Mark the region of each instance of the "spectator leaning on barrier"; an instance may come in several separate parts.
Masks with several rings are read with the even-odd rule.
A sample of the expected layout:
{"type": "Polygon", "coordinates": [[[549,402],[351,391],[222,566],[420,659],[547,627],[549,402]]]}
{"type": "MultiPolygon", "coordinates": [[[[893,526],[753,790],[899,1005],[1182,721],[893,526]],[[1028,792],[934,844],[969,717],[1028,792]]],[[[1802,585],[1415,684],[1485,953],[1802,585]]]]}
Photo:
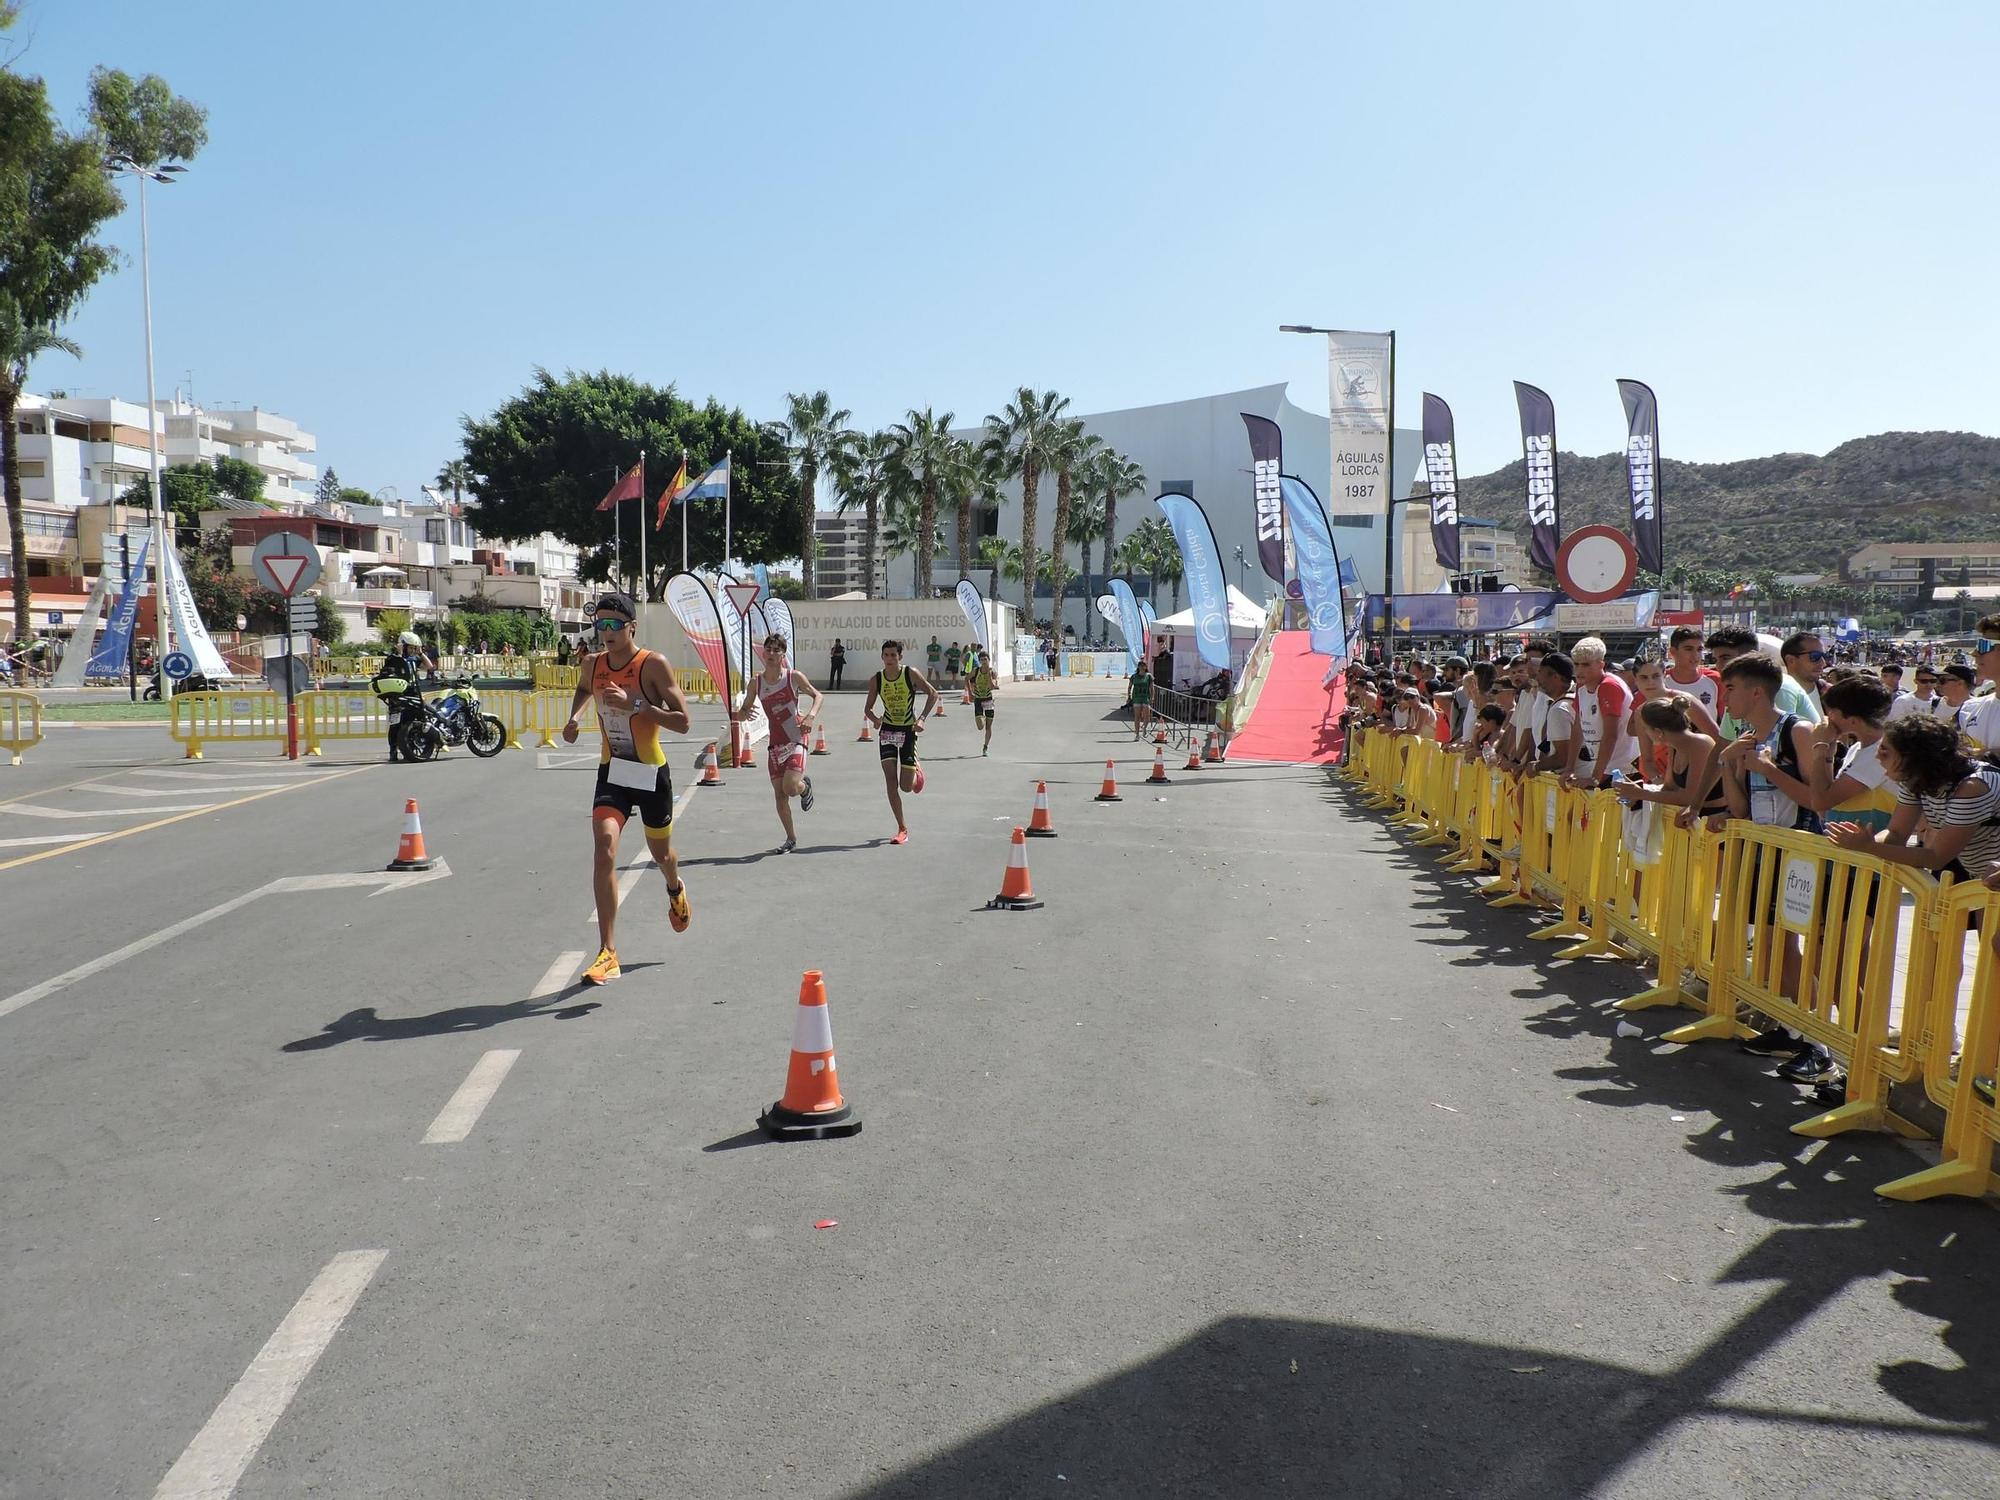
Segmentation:
{"type": "Polygon", "coordinates": [[[1606,644],[1597,637],[1585,637],[1577,643],[1572,654],[1575,674],[1575,711],[1567,757],[1569,779],[1578,786],[1601,786],[1613,772],[1629,772],[1637,750],[1628,726],[1632,692],[1622,680],[1606,671],[1606,644]]]}
{"type": "Polygon", "coordinates": [[[1712,772],[1721,749],[1716,736],[1697,727],[1693,715],[1706,713],[1690,695],[1666,693],[1641,705],[1636,715],[1650,743],[1664,753],[1664,770],[1656,777],[1648,764],[1644,781],[1623,781],[1616,786],[1617,796],[1633,805],[1650,802],[1677,809],[1677,822],[1690,827],[1697,816],[1726,817],[1729,805],[1717,790],[1709,792],[1709,801],[1703,801],[1703,788],[1713,786],[1712,772]]]}
{"type": "Polygon", "coordinates": [[[1538,672],[1538,687],[1533,715],[1528,726],[1528,757],[1524,764],[1528,772],[1563,771],[1569,766],[1575,720],[1570,693],[1575,674],[1572,659],[1558,651],[1550,651],[1542,656],[1538,672]]]}
{"type": "Polygon", "coordinates": [[[1744,733],[1723,749],[1724,785],[1733,815],[1770,827],[1817,829],[1817,819],[1808,811],[1811,795],[1805,767],[1812,740],[1812,727],[1800,715],[1776,707],[1783,673],[1764,656],[1754,653],[1734,659],[1722,675],[1732,712],[1745,723],[1744,733]]]}
{"type": "Polygon", "coordinates": [[[1780,653],[1785,673],[1806,704],[1806,708],[1792,710],[1816,725],[1823,716],[1819,699],[1819,685],[1828,657],[1820,637],[1810,632],[1793,634],[1781,644],[1780,653]]]}
{"type": "Polygon", "coordinates": [[[1875,800],[1885,787],[1886,777],[1879,760],[1878,747],[1886,727],[1893,696],[1886,685],[1862,674],[1828,684],[1821,695],[1826,719],[1814,732],[1808,771],[1813,796],[1809,805],[1822,814],[1840,809],[1848,820],[1877,832],[1889,825],[1889,812],[1879,808],[1849,805],[1875,800]]]}
{"type": "Polygon", "coordinates": [[[1966,742],[1945,719],[1927,716],[1906,718],[1889,725],[1876,745],[1879,763],[1888,780],[1896,786],[1897,805],[1886,830],[1877,835],[1849,820],[1828,825],[1828,837],[1842,848],[1871,852],[1891,862],[1988,882],[2000,871],[2000,768],[1974,758],[1966,742]],[[1923,827],[1919,843],[1909,843],[1921,816],[1923,827]]]}
{"type": "Polygon", "coordinates": [[[1516,702],[1509,730],[1509,740],[1503,747],[1503,756],[1516,770],[1534,761],[1532,733],[1540,703],[1539,667],[1547,652],[1553,649],[1546,641],[1536,639],[1527,644],[1516,664],[1516,702]]]}

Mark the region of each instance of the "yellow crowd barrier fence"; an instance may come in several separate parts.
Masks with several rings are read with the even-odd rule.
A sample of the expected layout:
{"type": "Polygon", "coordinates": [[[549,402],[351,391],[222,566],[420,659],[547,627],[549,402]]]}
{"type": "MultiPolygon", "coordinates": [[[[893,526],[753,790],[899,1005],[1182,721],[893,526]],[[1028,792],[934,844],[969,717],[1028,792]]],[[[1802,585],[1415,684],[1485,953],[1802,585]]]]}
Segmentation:
{"type": "Polygon", "coordinates": [[[38,695],[22,690],[0,690],[0,751],[7,753],[13,766],[21,765],[24,752],[41,742],[43,738],[40,701],[38,695]]]}
{"type": "Polygon", "coordinates": [[[1927,1132],[1891,1108],[1892,1088],[1918,1085],[1945,1116],[1940,1164],[1877,1189],[1902,1200],[2000,1190],[1994,1162],[2000,1127],[1993,1082],[2000,1059],[2000,893],[1837,847],[1821,835],[1729,819],[1718,830],[1657,805],[1634,813],[1612,790],[1572,788],[1549,774],[1514,778],[1417,736],[1357,728],[1341,774],[1373,809],[1394,810],[1389,822],[1447,855],[1446,869],[1475,876],[1498,870],[1480,889],[1494,907],[1525,907],[1553,918],[1531,935],[1569,943],[1557,957],[1627,959],[1652,965],[1658,982],[1618,1003],[1621,1011],[1680,1005],[1698,1014],[1662,1039],[1687,1044],[1747,1035],[1746,1015],[1787,1027],[1827,1050],[1847,1075],[1844,1102],[1791,1128],[1813,1138],[1862,1129],[1919,1137],[1927,1132]]]}
{"type": "Polygon", "coordinates": [[[284,698],[272,690],[254,690],[237,692],[182,693],[171,698],[170,736],[184,747],[186,759],[202,759],[204,745],[219,742],[285,741],[286,725],[284,698]]]}

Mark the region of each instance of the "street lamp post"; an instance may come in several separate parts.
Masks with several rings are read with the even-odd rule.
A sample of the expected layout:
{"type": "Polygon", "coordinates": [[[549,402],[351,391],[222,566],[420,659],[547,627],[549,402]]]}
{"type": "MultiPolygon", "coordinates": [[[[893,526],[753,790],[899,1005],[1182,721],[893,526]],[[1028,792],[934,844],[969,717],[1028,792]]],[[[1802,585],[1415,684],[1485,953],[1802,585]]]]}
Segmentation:
{"type": "MultiPolygon", "coordinates": [[[[1389,343],[1387,406],[1387,445],[1389,461],[1385,483],[1383,572],[1384,620],[1386,637],[1384,662],[1393,662],[1394,634],[1394,554],[1395,512],[1398,500],[1395,494],[1394,438],[1395,432],[1395,330],[1388,330],[1389,343]]],[[[1297,325],[1279,325],[1279,332],[1298,334],[1338,335],[1357,331],[1297,325]]]]}
{"type": "Polygon", "coordinates": [[[156,403],[153,326],[150,290],[150,248],[146,182],[170,184],[186,169],[177,165],[143,165],[122,154],[106,159],[103,169],[112,176],[131,176],[137,179],[142,232],[142,269],[150,479],[150,524],[156,622],[155,682],[162,704],[169,702],[164,662],[172,647],[171,612],[167,598],[166,535],[162,481],[159,425],[163,420],[156,403]]]}
{"type": "Polygon", "coordinates": [[[1238,568],[1239,575],[1238,592],[1247,593],[1245,576],[1246,562],[1246,556],[1244,548],[1239,544],[1234,547],[1234,560],[1238,568]]]}

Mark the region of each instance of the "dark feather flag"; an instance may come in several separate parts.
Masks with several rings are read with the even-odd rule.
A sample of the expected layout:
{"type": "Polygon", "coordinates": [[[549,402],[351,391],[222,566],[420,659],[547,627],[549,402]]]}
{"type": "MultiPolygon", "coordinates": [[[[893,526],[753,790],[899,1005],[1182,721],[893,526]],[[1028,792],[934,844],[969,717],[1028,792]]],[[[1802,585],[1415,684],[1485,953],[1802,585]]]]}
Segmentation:
{"type": "Polygon", "coordinates": [[[1628,421],[1627,467],[1633,535],[1640,569],[1656,575],[1664,572],[1663,520],[1659,479],[1657,405],[1653,390],[1636,380],[1620,379],[1616,382],[1628,421]]]}
{"type": "Polygon", "coordinates": [[[1268,577],[1282,585],[1286,580],[1283,540],[1281,480],[1282,468],[1282,432],[1276,423],[1263,417],[1241,412],[1247,431],[1253,462],[1253,495],[1255,503],[1260,562],[1268,577]]]}
{"type": "Polygon", "coordinates": [[[1553,574],[1561,537],[1554,414],[1551,397],[1538,388],[1516,381],[1514,385],[1519,413],[1526,470],[1526,502],[1530,529],[1529,560],[1533,567],[1553,574]]]}
{"type": "Polygon", "coordinates": [[[1455,574],[1461,569],[1461,542],[1456,479],[1454,421],[1447,402],[1427,392],[1422,397],[1422,437],[1429,496],[1432,537],[1439,566],[1448,574],[1455,574]]]}

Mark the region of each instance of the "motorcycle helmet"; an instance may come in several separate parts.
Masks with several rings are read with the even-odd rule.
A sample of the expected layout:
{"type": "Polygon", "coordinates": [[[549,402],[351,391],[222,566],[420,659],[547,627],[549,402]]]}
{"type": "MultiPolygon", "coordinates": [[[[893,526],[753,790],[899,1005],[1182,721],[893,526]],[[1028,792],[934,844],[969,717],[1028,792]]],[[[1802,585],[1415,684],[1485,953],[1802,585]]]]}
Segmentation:
{"type": "Polygon", "coordinates": [[[400,645],[421,647],[422,643],[420,637],[413,631],[403,631],[398,638],[400,645]]]}

